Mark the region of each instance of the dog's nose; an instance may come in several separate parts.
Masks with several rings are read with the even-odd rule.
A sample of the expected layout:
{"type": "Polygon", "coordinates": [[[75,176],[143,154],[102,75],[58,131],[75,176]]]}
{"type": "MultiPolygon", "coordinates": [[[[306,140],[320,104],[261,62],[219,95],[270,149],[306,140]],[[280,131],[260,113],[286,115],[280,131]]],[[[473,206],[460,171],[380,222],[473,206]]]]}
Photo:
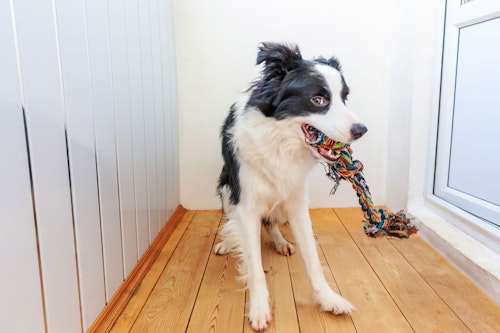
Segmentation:
{"type": "Polygon", "coordinates": [[[368,129],[363,124],[359,123],[358,124],[354,124],[351,128],[351,134],[354,140],[358,139],[364,135],[367,131],[368,129]]]}

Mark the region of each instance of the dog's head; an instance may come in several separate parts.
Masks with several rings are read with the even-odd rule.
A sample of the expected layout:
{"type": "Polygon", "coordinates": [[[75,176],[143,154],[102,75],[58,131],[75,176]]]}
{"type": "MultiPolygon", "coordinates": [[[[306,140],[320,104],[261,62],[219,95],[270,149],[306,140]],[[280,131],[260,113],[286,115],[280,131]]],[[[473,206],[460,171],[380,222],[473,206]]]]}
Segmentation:
{"type": "MultiPolygon", "coordinates": [[[[362,136],[367,130],[358,117],[349,110],[345,104],[349,93],[349,89],[343,76],[339,61],[333,57],[326,59],[321,57],[313,60],[303,60],[298,46],[292,45],[269,43],[261,43],[257,58],[257,64],[265,63],[261,78],[253,84],[248,105],[257,107],[268,117],[273,117],[279,120],[293,118],[297,126],[297,132],[305,137],[306,142],[310,141],[311,137],[321,132],[333,140],[344,144],[348,144],[362,136]]],[[[312,149],[317,157],[331,161],[338,158],[338,150],[312,149]]]]}

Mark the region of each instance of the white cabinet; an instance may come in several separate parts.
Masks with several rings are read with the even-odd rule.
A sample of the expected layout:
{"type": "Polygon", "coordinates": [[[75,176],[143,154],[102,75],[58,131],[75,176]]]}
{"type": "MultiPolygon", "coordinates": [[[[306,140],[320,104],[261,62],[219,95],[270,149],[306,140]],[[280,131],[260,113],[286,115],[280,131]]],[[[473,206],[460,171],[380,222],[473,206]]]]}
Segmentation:
{"type": "Polygon", "coordinates": [[[174,50],[161,47],[161,43],[172,43],[171,3],[157,0],[146,2],[136,0],[38,1],[19,0],[0,2],[0,151],[0,263],[0,332],[79,332],[86,331],[149,246],[179,203],[178,170],[177,138],[166,133],[177,133],[175,96],[177,87],[168,74],[175,71],[174,50]]]}

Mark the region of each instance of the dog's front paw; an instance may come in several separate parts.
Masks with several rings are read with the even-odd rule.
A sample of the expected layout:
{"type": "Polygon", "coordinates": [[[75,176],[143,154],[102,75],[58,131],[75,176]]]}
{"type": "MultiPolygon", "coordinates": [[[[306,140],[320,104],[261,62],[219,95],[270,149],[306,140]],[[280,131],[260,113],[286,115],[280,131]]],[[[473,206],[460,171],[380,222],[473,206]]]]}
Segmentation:
{"type": "Polygon", "coordinates": [[[316,301],[320,306],[323,311],[335,313],[333,314],[337,315],[346,314],[350,314],[354,308],[349,302],[342,297],[331,290],[327,290],[329,291],[324,291],[320,293],[316,294],[316,301]]]}
{"type": "Polygon", "coordinates": [[[256,331],[261,331],[265,330],[268,326],[268,322],[270,322],[271,318],[271,314],[268,302],[266,301],[259,304],[254,304],[256,303],[251,301],[248,317],[251,327],[256,331]]]}
{"type": "Polygon", "coordinates": [[[293,244],[287,242],[279,245],[276,245],[276,249],[278,253],[286,256],[290,256],[295,253],[295,249],[293,244]]]}
{"type": "Polygon", "coordinates": [[[214,246],[214,250],[215,254],[220,255],[224,255],[230,252],[228,247],[225,241],[221,241],[214,246]]]}

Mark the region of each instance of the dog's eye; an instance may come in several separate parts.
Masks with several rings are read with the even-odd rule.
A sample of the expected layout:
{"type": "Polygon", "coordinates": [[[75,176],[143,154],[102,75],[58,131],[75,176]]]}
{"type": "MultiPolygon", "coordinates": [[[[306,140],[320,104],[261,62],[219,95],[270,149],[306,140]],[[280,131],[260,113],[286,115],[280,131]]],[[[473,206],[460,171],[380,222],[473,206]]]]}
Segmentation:
{"type": "Polygon", "coordinates": [[[328,104],[327,100],[322,96],[316,96],[312,98],[311,97],[311,102],[316,106],[324,106],[328,104]]]}

